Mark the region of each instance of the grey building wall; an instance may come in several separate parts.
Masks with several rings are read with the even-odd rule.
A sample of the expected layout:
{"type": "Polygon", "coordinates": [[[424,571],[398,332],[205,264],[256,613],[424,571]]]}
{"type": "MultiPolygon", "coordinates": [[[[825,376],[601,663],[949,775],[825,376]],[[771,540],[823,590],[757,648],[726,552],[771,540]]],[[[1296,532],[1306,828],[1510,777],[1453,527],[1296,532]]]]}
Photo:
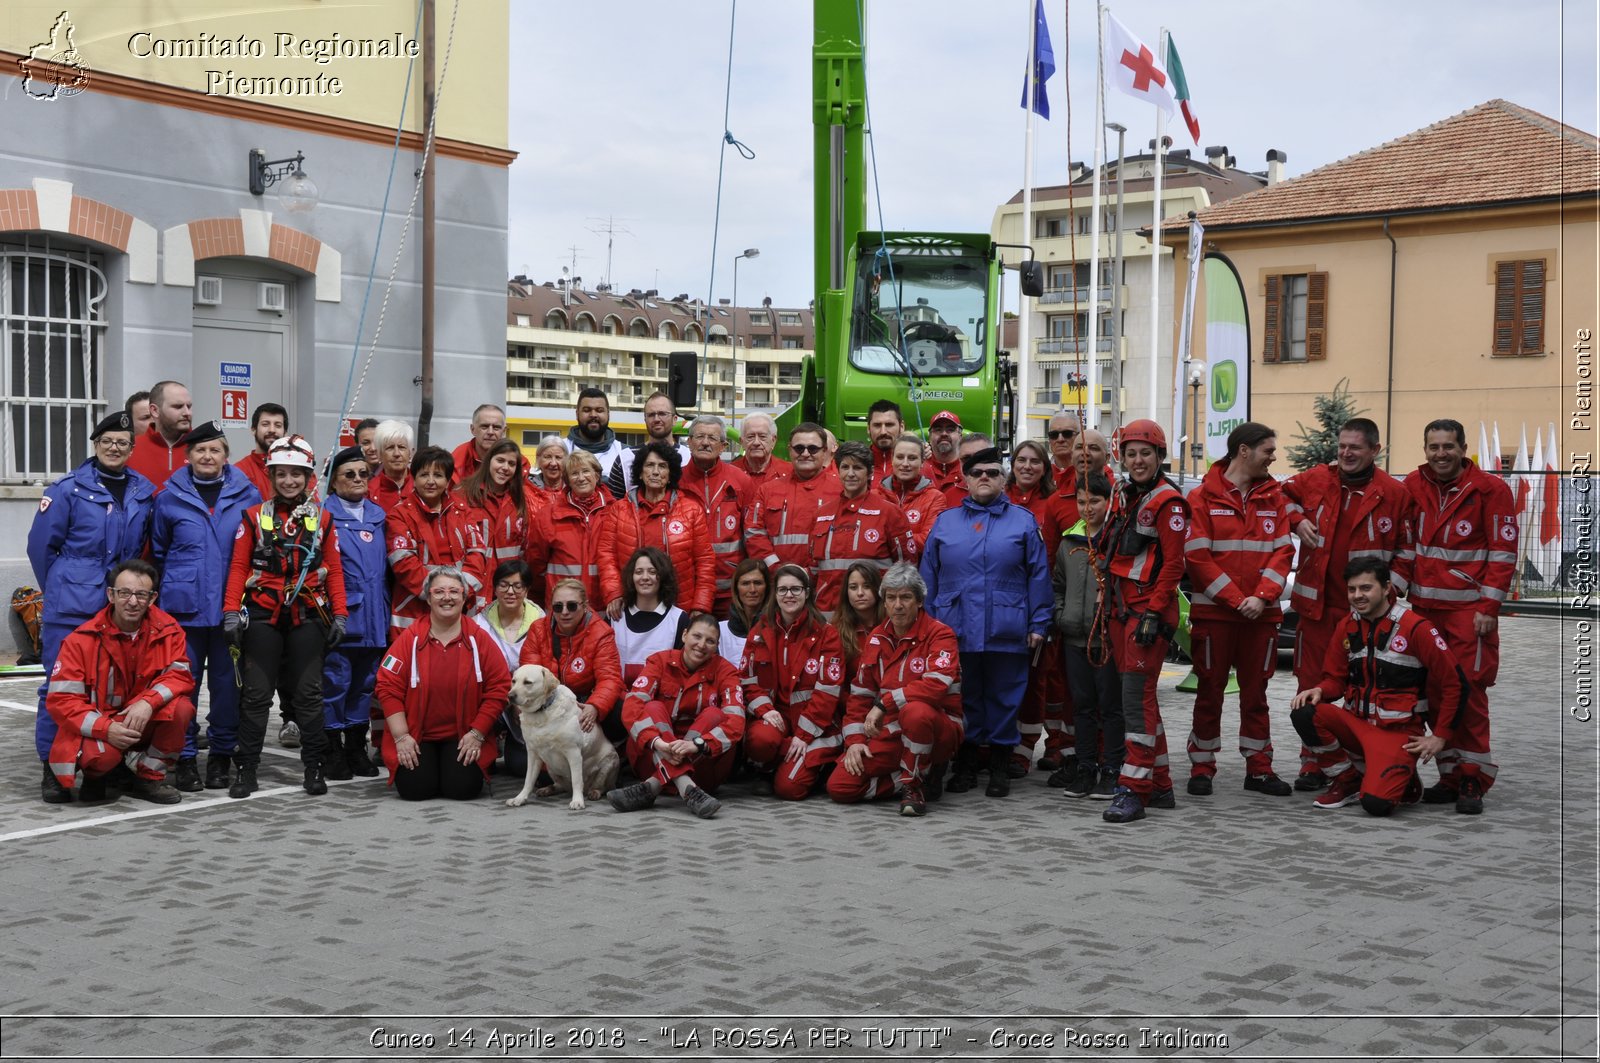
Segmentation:
{"type": "MultiPolygon", "coordinates": [[[[238,217],[240,209],[272,211],[274,222],[308,233],[339,253],[338,302],[318,300],[314,278],[269,261],[249,260],[291,283],[296,351],[291,394],[276,396],[253,389],[250,402],[280,401],[290,409],[294,428],[311,438],[321,459],[333,444],[358,342],[358,323],[374,258],[391,147],[95,93],[92,87],[80,95],[49,101],[22,99],[6,103],[7,152],[0,155],[0,189],[29,188],[36,177],[71,182],[75,194],[108,204],[152,225],[158,233],[199,219],[238,217]],[[310,214],[289,214],[277,203],[277,187],[256,198],[247,189],[247,152],[256,146],[272,160],[304,152],[306,173],[317,183],[321,202],[310,214]]],[[[508,176],[504,167],[439,157],[436,164],[436,396],[431,440],[450,447],[466,438],[471,410],[482,401],[505,403],[505,279],[508,176]]],[[[161,237],[162,270],[153,284],[128,281],[128,257],[108,250],[106,268],[110,286],[102,391],[109,409],[119,407],[126,395],[165,377],[187,381],[194,393],[196,420],[220,416],[220,395],[213,360],[195,365],[193,287],[166,283],[170,241],[161,237]]],[[[356,416],[396,417],[415,423],[418,410],[421,248],[420,201],[383,317],[382,333],[358,401],[356,416]]],[[[421,154],[401,150],[394,173],[358,354],[364,360],[373,337],[421,154]]],[[[33,579],[23,549],[42,485],[0,485],[0,596],[33,579]]]]}

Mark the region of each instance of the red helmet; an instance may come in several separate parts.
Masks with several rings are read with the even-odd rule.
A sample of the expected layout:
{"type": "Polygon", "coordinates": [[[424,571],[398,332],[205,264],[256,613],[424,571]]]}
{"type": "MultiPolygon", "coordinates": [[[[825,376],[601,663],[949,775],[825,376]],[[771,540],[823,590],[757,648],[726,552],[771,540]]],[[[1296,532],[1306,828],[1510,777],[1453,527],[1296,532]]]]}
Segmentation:
{"type": "Polygon", "coordinates": [[[1119,454],[1130,442],[1143,442],[1152,446],[1164,456],[1168,450],[1164,431],[1156,421],[1148,419],[1135,419],[1121,428],[1118,449],[1119,454]]]}

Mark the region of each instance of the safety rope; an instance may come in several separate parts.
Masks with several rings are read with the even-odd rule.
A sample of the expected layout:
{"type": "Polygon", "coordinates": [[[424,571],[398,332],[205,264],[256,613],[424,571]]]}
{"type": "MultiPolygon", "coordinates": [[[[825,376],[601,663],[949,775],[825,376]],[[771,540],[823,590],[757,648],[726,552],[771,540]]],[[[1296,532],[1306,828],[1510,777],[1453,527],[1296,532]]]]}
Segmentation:
{"type": "MultiPolygon", "coordinates": [[[[727,147],[732,145],[745,160],[754,160],[755,152],[733,135],[730,128],[732,76],[734,53],[737,0],[731,0],[727,66],[725,80],[724,128],[719,147],[719,161],[713,224],[713,236],[702,342],[702,364],[709,364],[709,346],[717,254],[720,232],[720,222],[727,147]]],[[[733,306],[730,311],[736,316],[738,308],[733,306]]],[[[730,402],[730,411],[736,405],[730,402]]],[[[732,386],[738,387],[736,378],[732,386]]],[[[732,356],[737,359],[736,350],[732,356]]]]}
{"type": "MultiPolygon", "coordinates": [[[[338,425],[342,426],[354,411],[375,355],[393,288],[422,185],[422,176],[433,151],[437,121],[446,81],[460,6],[460,0],[453,4],[445,48],[434,94],[434,105],[424,139],[421,166],[415,171],[412,193],[387,281],[375,328],[359,378],[352,389],[351,380],[355,378],[355,365],[360,353],[360,338],[374,279],[384,220],[388,212],[389,197],[397,161],[415,58],[408,62],[401,114],[397,123],[390,167],[366,289],[356,331],[355,347],[338,425]]],[[[419,35],[422,13],[426,0],[418,0],[417,20],[412,39],[419,35]]],[[[337,449],[340,430],[337,425],[330,455],[337,449]]]]}

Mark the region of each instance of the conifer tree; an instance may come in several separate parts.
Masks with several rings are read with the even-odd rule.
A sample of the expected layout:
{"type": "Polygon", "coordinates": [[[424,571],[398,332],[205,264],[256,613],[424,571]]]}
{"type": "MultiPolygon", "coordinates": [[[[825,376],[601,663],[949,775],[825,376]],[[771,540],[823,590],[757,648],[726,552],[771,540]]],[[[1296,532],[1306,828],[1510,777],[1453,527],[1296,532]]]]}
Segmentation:
{"type": "Polygon", "coordinates": [[[1332,394],[1315,397],[1312,408],[1318,425],[1311,429],[1297,421],[1299,443],[1288,448],[1289,461],[1298,472],[1336,460],[1340,427],[1350,419],[1359,416],[1365,411],[1358,408],[1350,394],[1347,378],[1342,378],[1336,385],[1332,394]]]}

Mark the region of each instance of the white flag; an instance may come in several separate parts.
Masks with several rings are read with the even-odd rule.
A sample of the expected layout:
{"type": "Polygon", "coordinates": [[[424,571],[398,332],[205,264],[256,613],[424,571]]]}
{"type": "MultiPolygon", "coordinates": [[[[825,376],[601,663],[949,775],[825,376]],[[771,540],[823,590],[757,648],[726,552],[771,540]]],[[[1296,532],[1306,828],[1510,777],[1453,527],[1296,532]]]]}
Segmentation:
{"type": "Polygon", "coordinates": [[[1175,115],[1177,105],[1171,80],[1160,57],[1130,32],[1107,10],[1104,64],[1108,86],[1162,109],[1169,119],[1175,115]]]}

